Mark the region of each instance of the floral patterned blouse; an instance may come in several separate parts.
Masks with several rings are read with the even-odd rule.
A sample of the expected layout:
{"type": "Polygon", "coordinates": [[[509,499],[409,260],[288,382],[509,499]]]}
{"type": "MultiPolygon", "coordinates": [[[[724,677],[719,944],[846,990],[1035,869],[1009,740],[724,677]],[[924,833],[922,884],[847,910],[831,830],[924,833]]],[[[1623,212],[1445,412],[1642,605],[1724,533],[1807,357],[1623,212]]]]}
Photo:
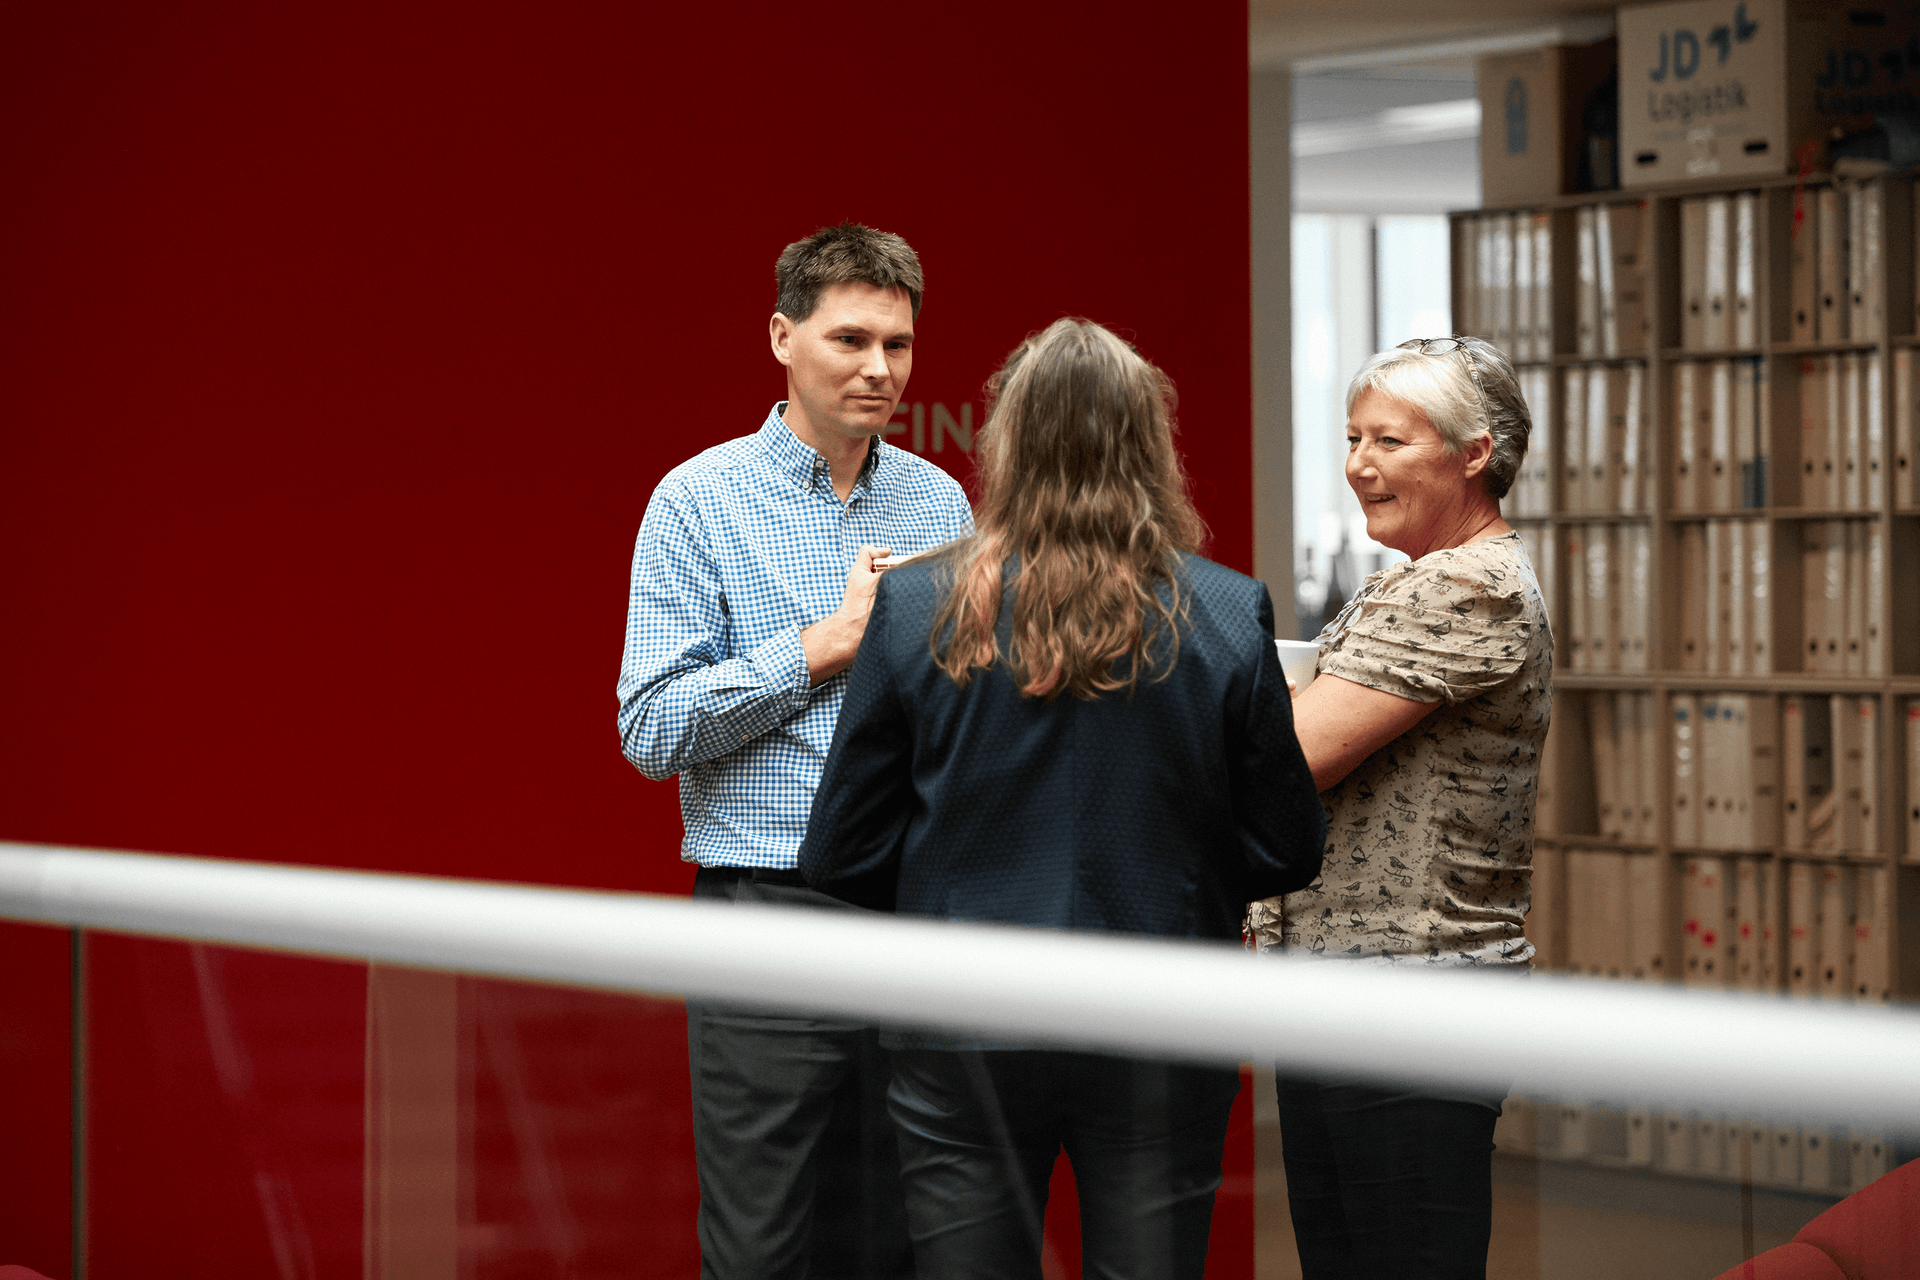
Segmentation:
{"type": "Polygon", "coordinates": [[[1530,896],[1534,815],[1540,757],[1551,713],[1552,639],[1540,587],[1518,533],[1508,533],[1394,565],[1371,575],[1321,636],[1318,671],[1415,701],[1445,704],[1404,735],[1376,751],[1321,797],[1330,818],[1323,874],[1305,890],[1251,905],[1248,924],[1257,945],[1333,956],[1445,965],[1523,965],[1534,953],[1522,930],[1530,896]]]}

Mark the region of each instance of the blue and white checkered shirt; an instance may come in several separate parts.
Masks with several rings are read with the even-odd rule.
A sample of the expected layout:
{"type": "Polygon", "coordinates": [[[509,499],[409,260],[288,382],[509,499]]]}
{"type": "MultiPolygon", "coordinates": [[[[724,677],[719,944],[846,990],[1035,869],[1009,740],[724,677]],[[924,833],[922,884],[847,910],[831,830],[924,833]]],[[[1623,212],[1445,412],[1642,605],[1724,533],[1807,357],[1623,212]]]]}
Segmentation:
{"type": "Polygon", "coordinates": [[[799,633],[840,606],[853,559],[861,545],[885,546],[896,556],[920,553],[971,531],[971,510],[961,487],[937,466],[875,438],[867,464],[844,505],[833,489],[826,459],[794,436],[781,417],[785,402],[776,405],[757,433],[711,448],[671,471],[653,493],[637,537],[618,695],[622,753],[647,777],[659,780],[679,773],[685,860],[707,865],[793,869],[844,695],[847,671],[811,688],[799,633]]]}

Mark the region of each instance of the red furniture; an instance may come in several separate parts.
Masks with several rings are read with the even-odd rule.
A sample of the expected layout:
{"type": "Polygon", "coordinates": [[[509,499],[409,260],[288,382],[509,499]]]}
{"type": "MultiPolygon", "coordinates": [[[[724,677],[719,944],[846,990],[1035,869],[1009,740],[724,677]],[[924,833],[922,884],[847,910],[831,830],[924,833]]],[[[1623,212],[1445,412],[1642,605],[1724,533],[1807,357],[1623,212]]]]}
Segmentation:
{"type": "Polygon", "coordinates": [[[1723,1273],[1717,1280],[1909,1280],[1920,1275],[1920,1159],[1901,1166],[1840,1202],[1808,1223],[1791,1242],[1761,1254],[1723,1273]]]}

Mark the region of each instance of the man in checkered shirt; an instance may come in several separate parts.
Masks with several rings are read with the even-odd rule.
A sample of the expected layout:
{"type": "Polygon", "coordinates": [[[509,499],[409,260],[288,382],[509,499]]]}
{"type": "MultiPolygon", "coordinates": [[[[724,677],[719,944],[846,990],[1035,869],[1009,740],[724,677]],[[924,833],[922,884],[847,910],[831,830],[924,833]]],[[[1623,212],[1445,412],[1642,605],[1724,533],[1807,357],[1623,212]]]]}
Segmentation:
{"type": "MultiPolygon", "coordinates": [[[[777,308],[769,323],[773,356],[786,368],[787,394],[754,433],[708,450],[671,471],[653,493],[636,541],[619,693],[622,752],[649,779],[679,774],[685,860],[697,863],[694,897],[851,909],[805,885],[795,860],[881,571],[875,557],[917,554],[971,531],[971,512],[961,488],[939,468],[882,440],[908,380],[923,285],[918,258],[902,238],[846,222],[788,246],[776,262],[777,308]]],[[[872,1028],[837,1020],[791,1017],[689,1000],[688,1011],[703,1278],[751,1280],[785,1277],[890,1277],[912,1275],[893,1137],[883,1106],[889,1066],[872,1028]]]]}

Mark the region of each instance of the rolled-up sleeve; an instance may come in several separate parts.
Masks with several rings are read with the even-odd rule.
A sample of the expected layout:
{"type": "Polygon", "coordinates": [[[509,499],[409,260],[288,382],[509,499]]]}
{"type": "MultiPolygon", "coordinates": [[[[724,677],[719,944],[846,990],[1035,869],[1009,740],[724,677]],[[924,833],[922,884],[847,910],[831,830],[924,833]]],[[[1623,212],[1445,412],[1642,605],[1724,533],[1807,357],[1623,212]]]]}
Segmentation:
{"type": "Polygon", "coordinates": [[[1345,625],[1324,644],[1317,670],[1415,702],[1456,704],[1486,693],[1515,676],[1528,659],[1534,626],[1526,618],[1526,600],[1517,583],[1458,564],[1432,567],[1410,566],[1387,580],[1373,595],[1357,601],[1345,625]]]}

